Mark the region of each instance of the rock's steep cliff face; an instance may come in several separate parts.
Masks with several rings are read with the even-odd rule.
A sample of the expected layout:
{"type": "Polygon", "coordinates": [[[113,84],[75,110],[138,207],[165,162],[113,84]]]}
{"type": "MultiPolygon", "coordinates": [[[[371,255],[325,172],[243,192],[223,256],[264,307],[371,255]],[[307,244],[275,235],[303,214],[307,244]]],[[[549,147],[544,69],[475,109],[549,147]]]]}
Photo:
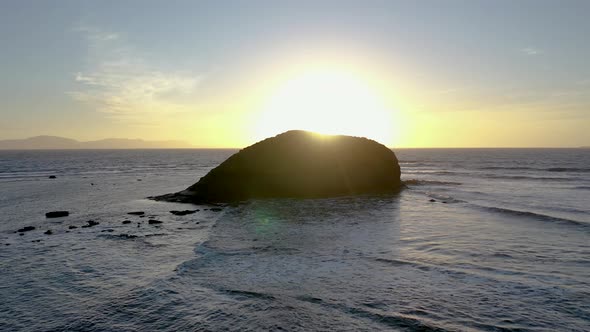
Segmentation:
{"type": "Polygon", "coordinates": [[[394,192],[401,187],[399,164],[395,154],[383,145],[365,138],[346,136],[325,136],[303,131],[290,131],[264,140],[246,148],[233,155],[194,184],[182,192],[156,197],[161,200],[188,202],[229,202],[255,198],[287,197],[306,198],[394,192]]]}

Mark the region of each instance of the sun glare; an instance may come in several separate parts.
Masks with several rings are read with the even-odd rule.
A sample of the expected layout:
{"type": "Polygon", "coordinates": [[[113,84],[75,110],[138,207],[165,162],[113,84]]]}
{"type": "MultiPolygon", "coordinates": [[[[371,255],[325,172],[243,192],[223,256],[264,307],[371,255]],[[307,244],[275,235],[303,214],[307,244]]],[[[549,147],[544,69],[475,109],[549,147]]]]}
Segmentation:
{"type": "Polygon", "coordinates": [[[323,134],[341,134],[367,137],[378,141],[386,145],[392,145],[393,136],[394,112],[386,107],[385,102],[369,82],[354,74],[346,71],[326,70],[320,70],[301,74],[291,78],[278,85],[275,91],[270,93],[257,122],[255,136],[260,139],[293,129],[300,129],[312,131],[323,134]]]}

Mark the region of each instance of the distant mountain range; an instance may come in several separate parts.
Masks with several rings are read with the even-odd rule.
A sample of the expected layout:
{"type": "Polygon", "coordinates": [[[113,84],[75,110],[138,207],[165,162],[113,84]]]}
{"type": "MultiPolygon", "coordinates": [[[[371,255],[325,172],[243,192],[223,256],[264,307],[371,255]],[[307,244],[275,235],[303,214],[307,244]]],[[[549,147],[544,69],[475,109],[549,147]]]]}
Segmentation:
{"type": "Polygon", "coordinates": [[[0,140],[0,150],[54,149],[142,149],[165,148],[194,148],[194,146],[182,141],[147,141],[139,139],[125,139],[111,138],[93,141],[89,141],[83,142],[72,139],[54,136],[37,136],[24,139],[4,140],[0,140]]]}

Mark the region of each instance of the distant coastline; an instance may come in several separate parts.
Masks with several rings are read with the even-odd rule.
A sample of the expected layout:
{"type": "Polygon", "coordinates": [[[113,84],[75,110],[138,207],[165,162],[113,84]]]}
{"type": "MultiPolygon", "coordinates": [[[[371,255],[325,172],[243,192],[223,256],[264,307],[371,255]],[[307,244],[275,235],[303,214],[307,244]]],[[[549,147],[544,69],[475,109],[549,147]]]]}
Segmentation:
{"type": "Polygon", "coordinates": [[[140,139],[132,139],[110,138],[92,141],[78,141],[73,139],[55,136],[38,136],[24,139],[0,140],[0,150],[47,150],[104,149],[163,149],[186,148],[197,148],[189,143],[181,141],[148,141],[140,139]]]}

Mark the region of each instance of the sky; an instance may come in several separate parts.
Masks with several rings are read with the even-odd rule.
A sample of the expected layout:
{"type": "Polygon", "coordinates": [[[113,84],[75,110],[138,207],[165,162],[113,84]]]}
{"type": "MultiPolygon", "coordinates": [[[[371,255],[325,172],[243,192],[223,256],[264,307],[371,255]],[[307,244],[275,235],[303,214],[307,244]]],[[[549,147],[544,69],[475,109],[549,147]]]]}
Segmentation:
{"type": "Polygon", "coordinates": [[[186,141],[198,147],[242,147],[289,129],[305,129],[331,134],[338,133],[370,137],[392,147],[574,147],[590,145],[590,1],[476,1],[376,1],[282,1],[57,1],[0,0],[0,140],[52,134],[86,141],[111,137],[186,141]]]}

